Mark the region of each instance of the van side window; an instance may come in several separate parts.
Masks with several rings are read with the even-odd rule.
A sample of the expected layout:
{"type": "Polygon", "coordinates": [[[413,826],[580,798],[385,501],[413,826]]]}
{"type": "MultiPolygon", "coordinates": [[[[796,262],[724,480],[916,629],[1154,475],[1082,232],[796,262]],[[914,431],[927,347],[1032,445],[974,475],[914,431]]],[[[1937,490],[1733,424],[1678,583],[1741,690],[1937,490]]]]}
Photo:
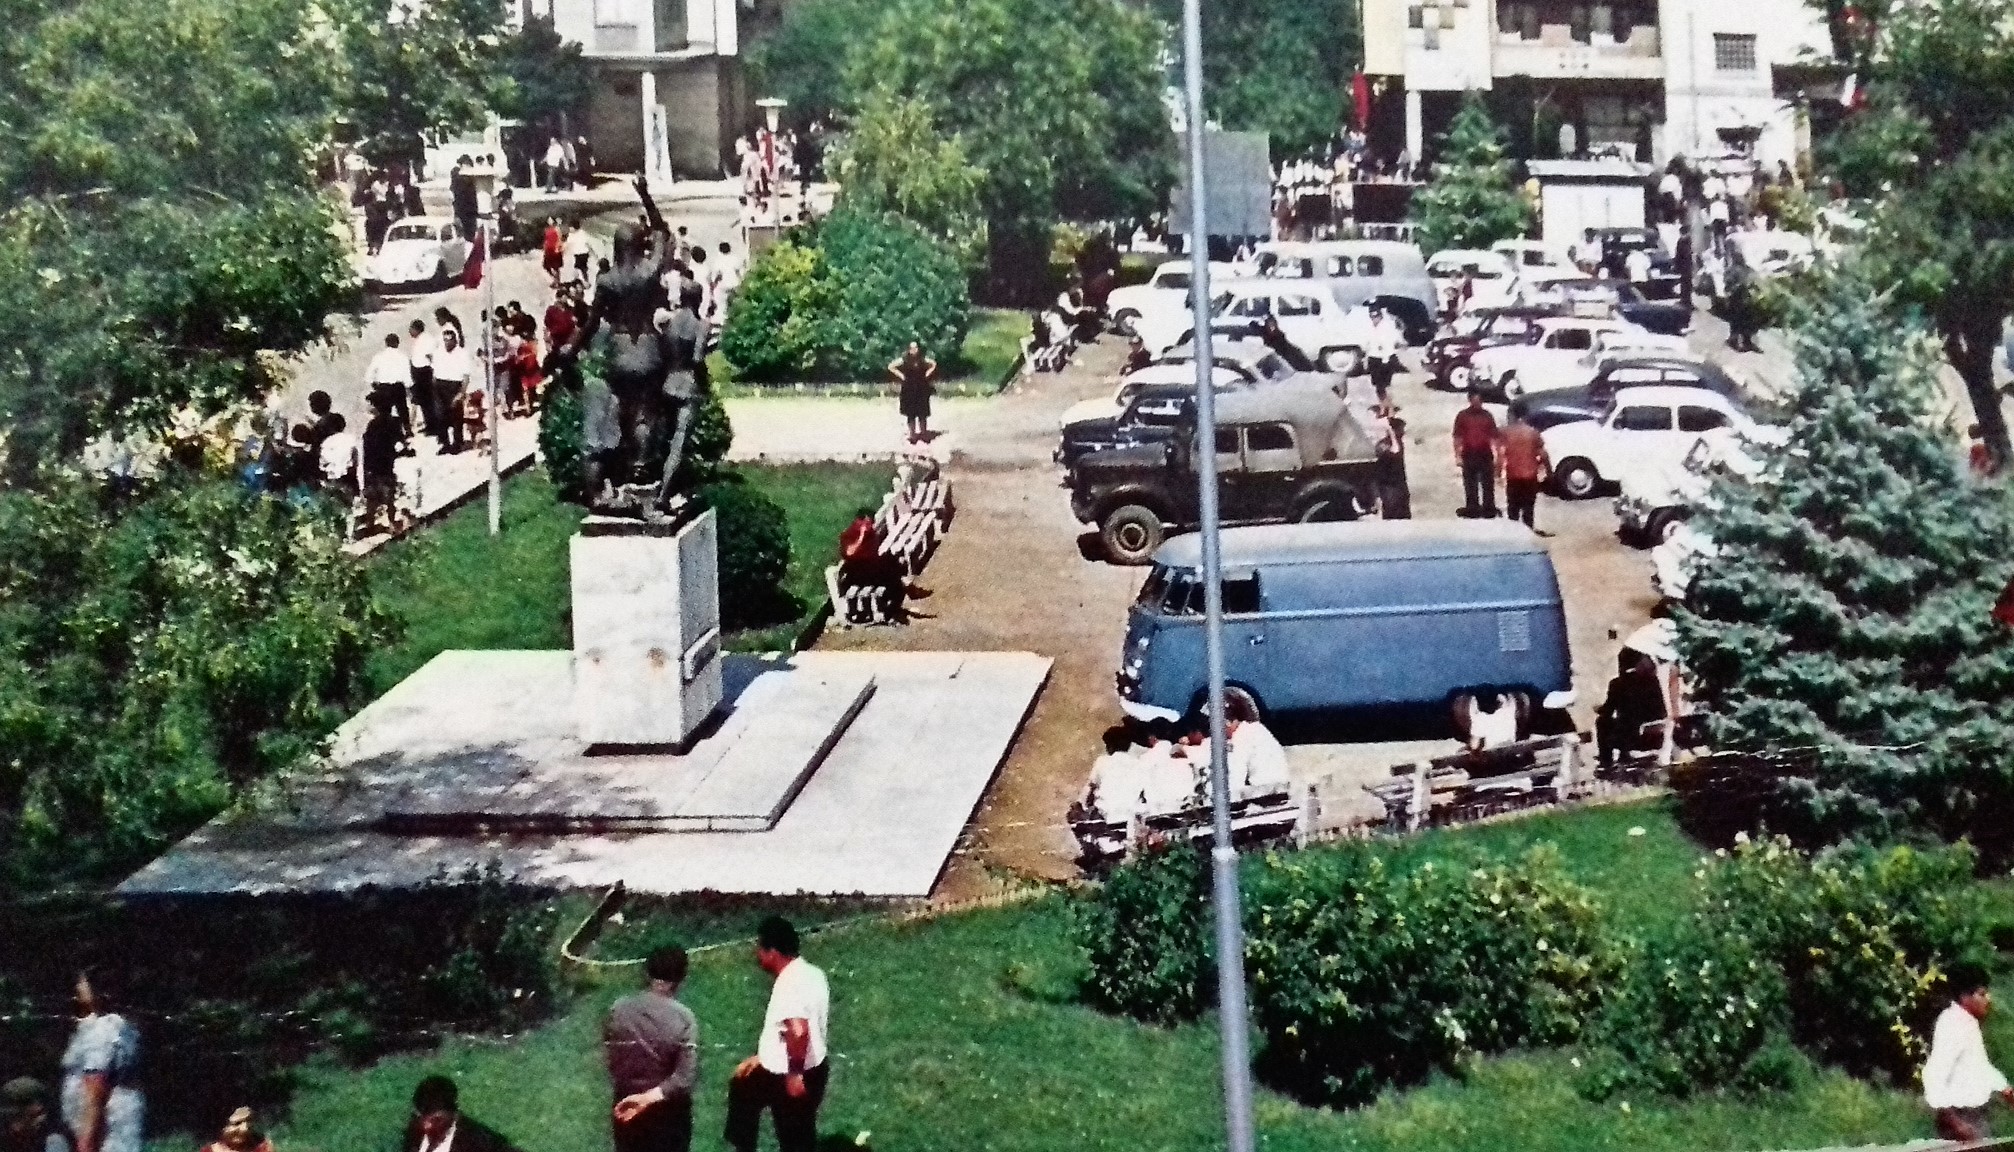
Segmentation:
{"type": "Polygon", "coordinates": [[[1330,257],[1327,264],[1329,276],[1340,278],[1348,278],[1353,275],[1352,266],[1348,257],[1330,257]]]}
{"type": "Polygon", "coordinates": [[[1223,611],[1227,614],[1250,614],[1261,612],[1261,601],[1258,575],[1254,573],[1246,576],[1226,578],[1222,584],[1223,611]]]}
{"type": "Polygon", "coordinates": [[[1361,276],[1375,277],[1384,275],[1384,266],[1382,258],[1378,256],[1367,255],[1357,258],[1357,274],[1361,276]]]}
{"type": "Polygon", "coordinates": [[[1250,426],[1247,431],[1247,443],[1249,450],[1254,452],[1265,451],[1292,450],[1296,447],[1292,431],[1288,425],[1280,423],[1264,423],[1250,426]]]}

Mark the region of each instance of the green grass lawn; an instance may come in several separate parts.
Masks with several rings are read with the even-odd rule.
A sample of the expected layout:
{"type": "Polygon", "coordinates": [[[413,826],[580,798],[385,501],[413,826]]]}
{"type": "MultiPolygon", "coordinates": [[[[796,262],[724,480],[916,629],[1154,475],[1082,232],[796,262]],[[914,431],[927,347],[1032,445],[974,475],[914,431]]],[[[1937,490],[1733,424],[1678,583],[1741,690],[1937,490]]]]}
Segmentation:
{"type": "MultiPolygon", "coordinates": [[[[1067,1001],[1075,967],[1066,900],[1057,895],[1030,904],[904,924],[855,925],[810,938],[805,953],[831,973],[835,1075],[822,1126],[846,1139],[867,1131],[876,1149],[922,1152],[957,1149],[1039,1152],[1221,1148],[1214,1025],[1207,1021],[1164,1031],[1099,1014],[1067,1001]]],[[[1257,1112],[1267,1152],[1428,1149],[1438,1152],[1665,1152],[1806,1148],[1895,1141],[1929,1134],[1927,1119],[1912,1097],[1825,1072],[1794,1093],[1757,1101],[1712,1097],[1681,1104],[1644,1099],[1595,1105],[1576,1095],[1572,1052],[1501,1056],[1350,1113],[1311,1109],[1262,1091],[1257,1112]]],[[[608,1102],[595,1039],[598,1015],[636,977],[622,974],[587,988],[563,1019],[506,1042],[454,1042],[434,1053],[392,1059],[360,1072],[312,1069],[277,1142],[295,1152],[381,1152],[404,1120],[406,1095],[419,1076],[438,1069],[458,1077],[466,1107],[532,1152],[606,1152],[608,1102]]],[[[1435,834],[1390,850],[1401,855],[1446,853],[1468,845],[1511,851],[1541,840],[1557,843],[1570,869],[1628,923],[1650,927],[1680,912],[1698,857],[1657,802],[1553,815],[1471,831],[1435,834]]],[[[738,946],[699,955],[685,996],[702,1023],[703,1088],[698,1105],[699,1147],[717,1146],[727,1073],[750,1051],[767,984],[738,946]]],[[[1988,1044],[2014,1045],[2007,1022],[1998,1020],[1988,1044]]],[[[640,947],[644,930],[632,922],[623,934],[640,947]]]]}
{"type": "MultiPolygon", "coordinates": [[[[989,396],[1000,391],[1020,354],[1020,343],[1030,332],[1030,313],[1008,309],[974,308],[970,328],[957,356],[941,360],[940,395],[989,396]]],[[[781,390],[777,385],[746,384],[735,381],[730,363],[717,351],[708,358],[709,375],[715,389],[725,397],[769,396],[781,390]]],[[[809,386],[818,391],[839,394],[892,394],[893,384],[885,379],[809,386]]]]}
{"type": "MultiPolygon", "coordinates": [[[[534,470],[508,480],[503,489],[502,534],[494,539],[487,534],[487,508],[480,500],[387,549],[372,561],[374,586],[381,601],[405,617],[408,631],[400,644],[373,654],[366,673],[374,695],[383,693],[444,649],[569,648],[568,612],[570,603],[568,543],[584,511],[563,501],[541,471],[534,470]]],[[[738,650],[786,649],[824,597],[823,568],[836,553],[836,540],[858,506],[877,504],[889,485],[891,471],[882,466],[819,464],[742,467],[740,473],[786,509],[793,550],[786,586],[805,606],[805,616],[776,626],[729,636],[729,646],[738,650]]]]}

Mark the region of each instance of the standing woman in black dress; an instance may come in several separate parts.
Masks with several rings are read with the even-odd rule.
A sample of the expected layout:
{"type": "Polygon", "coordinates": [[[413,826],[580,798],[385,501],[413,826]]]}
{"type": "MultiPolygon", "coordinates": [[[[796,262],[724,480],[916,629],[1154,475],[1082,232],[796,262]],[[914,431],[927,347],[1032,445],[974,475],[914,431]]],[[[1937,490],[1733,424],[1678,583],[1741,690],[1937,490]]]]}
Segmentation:
{"type": "Polygon", "coordinates": [[[938,364],[924,353],[919,343],[911,341],[901,357],[889,365],[890,376],[899,384],[899,409],[907,424],[909,443],[928,442],[931,436],[928,428],[931,398],[934,392],[933,383],[938,371],[938,364]]]}

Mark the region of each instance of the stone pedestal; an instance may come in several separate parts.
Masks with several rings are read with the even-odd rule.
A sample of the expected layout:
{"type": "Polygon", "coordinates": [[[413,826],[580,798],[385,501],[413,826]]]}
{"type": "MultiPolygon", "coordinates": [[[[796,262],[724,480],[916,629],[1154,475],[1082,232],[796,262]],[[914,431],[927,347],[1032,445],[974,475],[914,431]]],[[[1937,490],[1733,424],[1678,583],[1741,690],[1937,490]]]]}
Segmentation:
{"type": "Polygon", "coordinates": [[[657,523],[589,516],[571,543],[575,710],[583,742],[591,746],[684,746],[722,702],[716,516],[710,509],[688,520],[657,523]]]}

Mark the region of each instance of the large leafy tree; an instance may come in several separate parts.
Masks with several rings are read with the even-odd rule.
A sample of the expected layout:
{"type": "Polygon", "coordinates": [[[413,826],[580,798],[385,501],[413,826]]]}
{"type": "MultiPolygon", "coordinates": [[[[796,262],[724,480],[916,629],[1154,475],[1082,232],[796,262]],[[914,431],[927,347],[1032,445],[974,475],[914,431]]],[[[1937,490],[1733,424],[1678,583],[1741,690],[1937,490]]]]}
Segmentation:
{"type": "Polygon", "coordinates": [[[963,139],[939,133],[930,108],[919,100],[879,91],[869,99],[827,164],[840,183],[843,203],[873,213],[894,212],[957,249],[967,261],[975,260],[983,243],[984,225],[980,196],[986,174],[970,162],[963,139]]]}
{"type": "Polygon", "coordinates": [[[0,878],[128,861],[215,811],[240,785],[305,753],[352,701],[363,652],[381,632],[359,569],[340,553],[340,520],[319,505],[268,500],[219,477],[220,446],[171,454],[160,470],[134,484],[102,484],[81,467],[86,445],[109,432],[159,443],[261,397],[273,386],[267,364],[322,337],[328,317],[356,299],[346,221],[315,185],[310,156],[355,92],[342,14],[303,0],[22,0],[0,51],[0,688],[0,878]]]}
{"type": "Polygon", "coordinates": [[[785,7],[779,24],[752,44],[746,55],[748,82],[756,96],[787,99],[790,116],[805,121],[828,118],[855,105],[857,96],[847,87],[846,66],[852,51],[875,36],[883,17],[882,6],[873,0],[798,0],[785,7]]]}
{"type": "MultiPolygon", "coordinates": [[[[1205,114],[1229,130],[1266,132],[1276,156],[1296,154],[1336,135],[1349,109],[1348,84],[1361,59],[1361,27],[1357,0],[1244,0],[1238,3],[1205,4],[1203,8],[1205,114]]],[[[1153,0],[1152,8],[1171,26],[1179,23],[1181,0],[1153,0]]]]}
{"type": "Polygon", "coordinates": [[[1680,645],[1719,750],[1762,754],[1759,763],[1728,773],[1698,773],[1694,808],[1712,819],[1761,824],[1814,840],[1925,831],[1953,839],[1969,835],[1993,858],[2014,847],[2014,773],[2005,751],[2014,737],[2014,635],[1992,612],[2014,566],[2014,515],[2001,488],[1972,482],[1954,452],[1950,430],[1933,417],[1938,396],[1934,341],[1861,267],[1830,274],[1792,304],[1797,367],[1789,403],[1789,447],[1767,451],[1765,475],[1755,483],[1726,482],[1701,522],[1721,553],[1700,572],[1678,617],[1680,645]],[[1740,804],[1744,811],[1714,813],[1715,804],[1740,804]]]}
{"type": "Polygon", "coordinates": [[[1992,372],[2003,319],[2014,306],[2014,23],[2003,0],[1927,0],[1837,13],[1835,37],[1849,53],[1868,95],[1868,106],[1854,117],[1838,142],[1832,159],[1851,191],[1877,198],[1874,225],[1865,247],[1885,265],[1880,278],[1900,285],[1904,298],[1921,306],[1935,327],[1947,358],[1963,379],[1988,445],[2003,463],[2010,459],[2010,442],[1992,372]]]}
{"type": "Polygon", "coordinates": [[[593,90],[593,72],[579,44],[563,40],[548,17],[532,17],[517,31],[501,39],[495,52],[497,77],[503,82],[490,87],[490,104],[500,114],[540,128],[556,128],[561,117],[583,113],[593,90]]]}
{"type": "Polygon", "coordinates": [[[1442,158],[1435,166],[1432,182],[1414,196],[1411,212],[1422,249],[1430,254],[1445,248],[1485,248],[1495,241],[1525,235],[1533,224],[1532,208],[1515,186],[1502,135],[1479,96],[1469,93],[1442,141],[1442,158]]]}
{"type": "Polygon", "coordinates": [[[504,8],[501,0],[332,0],[349,73],[343,94],[344,113],[358,129],[367,154],[379,162],[411,162],[421,154],[420,133],[437,128],[461,129],[480,124],[490,98],[510,83],[502,55],[504,8]]]}
{"type": "Polygon", "coordinates": [[[987,221],[989,294],[999,300],[1024,301],[1041,296],[1045,287],[1050,231],[1058,219],[1102,219],[1156,208],[1169,180],[1172,142],[1162,98],[1166,28],[1149,14],[1119,0],[893,0],[871,40],[850,53],[845,84],[862,104],[875,91],[899,94],[927,105],[940,131],[963,139],[972,163],[985,172],[981,198],[987,221]]]}

